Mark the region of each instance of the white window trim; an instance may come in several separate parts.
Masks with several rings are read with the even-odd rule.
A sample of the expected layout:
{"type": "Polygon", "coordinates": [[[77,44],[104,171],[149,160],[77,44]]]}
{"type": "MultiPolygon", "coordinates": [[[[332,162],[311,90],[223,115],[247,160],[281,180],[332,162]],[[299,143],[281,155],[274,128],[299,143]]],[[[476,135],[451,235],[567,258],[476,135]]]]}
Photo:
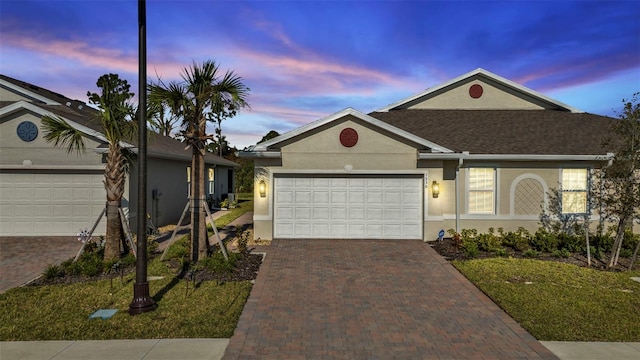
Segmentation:
{"type": "Polygon", "coordinates": [[[489,217],[494,217],[498,214],[500,193],[499,195],[500,183],[500,168],[496,166],[472,166],[465,168],[465,214],[480,218],[489,217]],[[494,196],[494,207],[492,213],[473,213],[469,211],[469,207],[470,179],[469,180],[470,173],[470,169],[474,168],[489,168],[494,170],[494,190],[493,188],[494,196]]]}
{"type": "Polygon", "coordinates": [[[564,193],[563,186],[563,170],[582,170],[586,171],[586,189],[583,191],[582,190],[578,191],[566,191],[568,192],[586,192],[586,213],[589,213],[590,212],[589,207],[589,200],[590,202],[589,194],[590,186],[591,168],[587,167],[582,167],[568,166],[566,167],[561,167],[559,170],[558,181],[560,185],[559,192],[561,204],[561,208],[562,214],[573,215],[581,215],[586,214],[583,213],[564,212],[564,203],[562,202],[564,193]]]}

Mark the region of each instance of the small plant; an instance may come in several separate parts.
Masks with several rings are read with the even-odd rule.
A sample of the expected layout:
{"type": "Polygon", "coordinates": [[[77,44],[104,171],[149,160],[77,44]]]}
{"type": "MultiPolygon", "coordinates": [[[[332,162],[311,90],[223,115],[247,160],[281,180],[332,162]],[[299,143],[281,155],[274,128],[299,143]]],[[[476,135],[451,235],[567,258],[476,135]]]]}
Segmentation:
{"type": "Polygon", "coordinates": [[[49,265],[48,265],[43,274],[44,278],[48,280],[52,280],[59,277],[63,276],[63,272],[60,266],[53,264],[49,265]]]}
{"type": "Polygon", "coordinates": [[[460,248],[462,244],[461,237],[461,235],[453,229],[448,229],[447,233],[451,236],[455,246],[457,247],[455,248],[460,248]]]}
{"type": "Polygon", "coordinates": [[[200,261],[201,268],[209,270],[219,273],[228,273],[232,272],[236,264],[237,260],[241,255],[237,253],[228,253],[229,259],[230,260],[226,260],[221,252],[215,252],[210,256],[200,261]]]}
{"type": "Polygon", "coordinates": [[[462,249],[465,255],[466,256],[470,258],[474,258],[478,256],[479,252],[478,246],[476,242],[472,239],[468,239],[468,240],[462,242],[462,249]]]}
{"type": "Polygon", "coordinates": [[[499,248],[494,252],[496,256],[502,257],[506,257],[507,256],[507,252],[506,249],[502,248],[499,248]]]}
{"type": "Polygon", "coordinates": [[[556,235],[552,233],[547,232],[545,229],[541,228],[534,235],[531,239],[531,244],[534,249],[539,251],[546,252],[552,252],[558,248],[558,239],[556,235]]]}
{"type": "Polygon", "coordinates": [[[229,208],[229,203],[228,199],[225,199],[220,202],[220,208],[226,209],[229,208]]]}
{"type": "Polygon", "coordinates": [[[558,258],[567,258],[571,256],[571,254],[568,250],[564,249],[558,250],[560,249],[556,249],[551,252],[551,254],[552,256],[558,258]]]}
{"type": "Polygon", "coordinates": [[[238,236],[237,241],[237,247],[238,251],[242,254],[246,254],[248,251],[247,245],[249,238],[250,233],[249,232],[245,230],[238,236]]]}
{"type": "Polygon", "coordinates": [[[527,258],[536,258],[538,257],[540,253],[537,251],[533,249],[528,249],[523,252],[523,256],[527,258]]]}

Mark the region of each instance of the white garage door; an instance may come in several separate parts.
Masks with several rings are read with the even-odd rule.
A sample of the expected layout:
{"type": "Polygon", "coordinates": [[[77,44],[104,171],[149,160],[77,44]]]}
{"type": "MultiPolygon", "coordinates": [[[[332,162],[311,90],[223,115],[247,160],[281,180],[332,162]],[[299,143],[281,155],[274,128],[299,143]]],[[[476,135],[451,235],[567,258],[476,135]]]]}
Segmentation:
{"type": "MultiPolygon", "coordinates": [[[[104,207],[106,200],[102,174],[56,174],[0,173],[0,236],[75,236],[79,229],[91,228],[104,207]]],[[[105,220],[104,217],[94,234],[105,234],[105,220]]]]}
{"type": "Polygon", "coordinates": [[[422,239],[423,222],[422,217],[423,200],[422,177],[275,177],[274,182],[274,238],[346,238],[381,239],[422,239]]]}

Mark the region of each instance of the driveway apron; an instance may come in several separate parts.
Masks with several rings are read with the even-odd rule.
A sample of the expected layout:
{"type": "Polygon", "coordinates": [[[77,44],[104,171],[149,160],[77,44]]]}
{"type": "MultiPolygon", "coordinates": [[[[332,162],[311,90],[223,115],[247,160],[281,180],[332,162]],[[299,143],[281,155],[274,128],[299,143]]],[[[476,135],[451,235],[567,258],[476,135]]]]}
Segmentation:
{"type": "Polygon", "coordinates": [[[420,241],[364,240],[274,240],[270,246],[253,289],[223,359],[557,359],[554,355],[542,345],[425,243],[420,241]]]}
{"type": "Polygon", "coordinates": [[[20,286],[40,276],[48,265],[58,264],[76,255],[82,245],[75,237],[0,237],[0,294],[12,288],[20,286]]]}

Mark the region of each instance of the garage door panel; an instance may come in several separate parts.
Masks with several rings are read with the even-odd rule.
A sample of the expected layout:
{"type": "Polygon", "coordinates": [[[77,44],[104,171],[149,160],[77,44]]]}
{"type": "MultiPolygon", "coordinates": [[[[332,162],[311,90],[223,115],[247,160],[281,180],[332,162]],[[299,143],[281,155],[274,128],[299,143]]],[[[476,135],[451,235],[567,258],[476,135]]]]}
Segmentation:
{"type": "Polygon", "coordinates": [[[337,177],[308,176],[299,178],[293,177],[274,177],[274,238],[370,238],[375,239],[392,238],[421,239],[423,226],[422,213],[423,181],[421,177],[373,177],[369,176],[337,177]]]}
{"type": "MultiPolygon", "coordinates": [[[[0,236],[66,236],[75,235],[79,228],[91,228],[104,207],[105,199],[105,191],[102,182],[103,174],[55,174],[47,173],[17,174],[1,173],[0,178],[0,194],[2,198],[2,204],[0,210],[2,218],[0,236]]],[[[104,234],[106,223],[103,219],[96,229],[96,234],[104,234]]]]}

